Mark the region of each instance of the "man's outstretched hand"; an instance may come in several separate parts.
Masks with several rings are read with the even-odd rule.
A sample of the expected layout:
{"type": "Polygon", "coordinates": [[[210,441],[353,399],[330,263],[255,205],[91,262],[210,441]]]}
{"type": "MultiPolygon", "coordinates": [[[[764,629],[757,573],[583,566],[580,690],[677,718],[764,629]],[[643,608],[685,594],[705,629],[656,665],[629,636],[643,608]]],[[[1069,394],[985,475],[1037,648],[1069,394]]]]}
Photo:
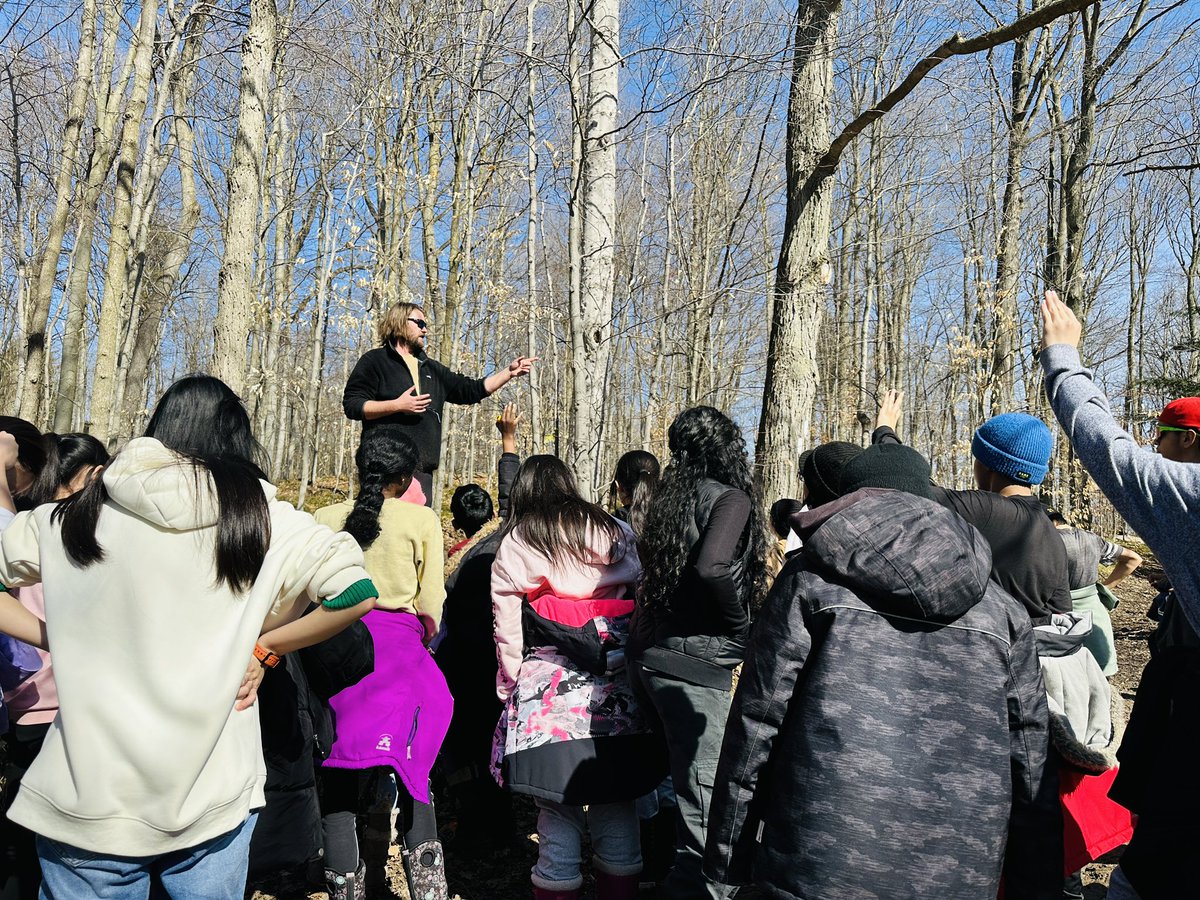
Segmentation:
{"type": "Polygon", "coordinates": [[[1043,350],[1053,345],[1064,344],[1077,348],[1080,342],[1082,327],[1079,321],[1072,311],[1059,297],[1056,291],[1047,290],[1041,305],[1043,324],[1043,335],[1041,346],[1043,350]]]}
{"type": "Polygon", "coordinates": [[[884,395],[876,419],[876,428],[887,426],[896,431],[902,414],[904,393],[896,390],[888,390],[884,395]]]}
{"type": "Polygon", "coordinates": [[[537,362],[539,358],[535,357],[525,357],[521,356],[513,360],[510,364],[508,371],[511,379],[527,375],[532,369],[533,363],[537,362]]]}

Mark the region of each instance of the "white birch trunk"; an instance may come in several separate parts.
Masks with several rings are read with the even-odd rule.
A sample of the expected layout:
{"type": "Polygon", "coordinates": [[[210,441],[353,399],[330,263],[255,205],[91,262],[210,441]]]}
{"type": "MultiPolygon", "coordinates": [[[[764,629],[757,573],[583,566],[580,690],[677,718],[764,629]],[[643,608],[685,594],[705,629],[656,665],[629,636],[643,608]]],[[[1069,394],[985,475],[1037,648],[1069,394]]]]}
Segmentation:
{"type": "Polygon", "coordinates": [[[574,385],[568,458],[586,495],[596,495],[601,481],[599,447],[605,406],[604,385],[610,351],[613,313],[615,220],[616,216],[616,140],[619,58],[619,0],[596,0],[591,7],[591,37],[587,113],[584,135],[583,174],[580,195],[583,219],[580,240],[580,281],[578,322],[572,324],[572,373],[574,385]]]}

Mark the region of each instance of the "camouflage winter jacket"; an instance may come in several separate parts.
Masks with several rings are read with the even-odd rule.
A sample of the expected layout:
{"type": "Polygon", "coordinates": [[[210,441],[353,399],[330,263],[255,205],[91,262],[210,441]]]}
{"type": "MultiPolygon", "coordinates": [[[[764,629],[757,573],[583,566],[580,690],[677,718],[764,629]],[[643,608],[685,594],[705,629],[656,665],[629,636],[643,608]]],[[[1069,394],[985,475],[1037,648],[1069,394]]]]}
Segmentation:
{"type": "Polygon", "coordinates": [[[995,899],[1003,872],[1008,897],[1057,898],[1062,892],[1062,827],[1055,772],[1048,760],[1048,712],[1029,616],[989,578],[991,555],[985,539],[955,513],[909,494],[866,489],[795,518],[793,527],[804,540],[804,549],[785,565],[756,623],[725,733],[709,825],[705,874],[728,885],[755,882],[774,898],[995,899]]]}

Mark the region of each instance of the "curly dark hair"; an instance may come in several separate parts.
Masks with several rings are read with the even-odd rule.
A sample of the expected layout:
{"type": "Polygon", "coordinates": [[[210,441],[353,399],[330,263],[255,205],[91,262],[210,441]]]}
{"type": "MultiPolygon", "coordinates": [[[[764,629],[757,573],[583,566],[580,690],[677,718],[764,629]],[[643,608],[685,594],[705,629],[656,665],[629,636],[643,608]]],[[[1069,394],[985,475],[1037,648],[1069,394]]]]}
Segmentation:
{"type": "Polygon", "coordinates": [[[744,438],[735,423],[719,410],[708,406],[698,406],[682,411],[670,426],[668,437],[671,459],[655,492],[638,545],[639,555],[644,569],[639,601],[650,609],[669,610],[672,597],[679,584],[692,548],[687,537],[690,523],[695,515],[698,486],[706,477],[744,492],[751,498],[751,513],[747,528],[746,565],[748,600],[751,608],[756,609],[765,593],[766,581],[765,561],[767,546],[766,524],[758,491],[754,484],[744,438]]]}

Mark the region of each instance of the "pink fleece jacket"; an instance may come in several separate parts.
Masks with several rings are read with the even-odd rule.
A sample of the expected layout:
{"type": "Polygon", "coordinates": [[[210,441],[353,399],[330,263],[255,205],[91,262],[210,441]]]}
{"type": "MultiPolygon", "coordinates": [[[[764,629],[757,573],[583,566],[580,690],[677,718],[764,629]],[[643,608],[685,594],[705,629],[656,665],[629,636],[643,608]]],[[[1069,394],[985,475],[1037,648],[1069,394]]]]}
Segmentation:
{"type": "Polygon", "coordinates": [[[587,558],[580,560],[566,554],[552,561],[525,542],[519,526],[504,538],[499,547],[492,568],[491,585],[494,621],[494,633],[498,658],[497,693],[502,700],[507,698],[516,680],[523,656],[522,621],[521,607],[524,598],[549,593],[559,597],[576,599],[632,597],[642,571],[633,534],[625,523],[615,520],[622,534],[615,543],[598,530],[590,532],[587,558]]]}

